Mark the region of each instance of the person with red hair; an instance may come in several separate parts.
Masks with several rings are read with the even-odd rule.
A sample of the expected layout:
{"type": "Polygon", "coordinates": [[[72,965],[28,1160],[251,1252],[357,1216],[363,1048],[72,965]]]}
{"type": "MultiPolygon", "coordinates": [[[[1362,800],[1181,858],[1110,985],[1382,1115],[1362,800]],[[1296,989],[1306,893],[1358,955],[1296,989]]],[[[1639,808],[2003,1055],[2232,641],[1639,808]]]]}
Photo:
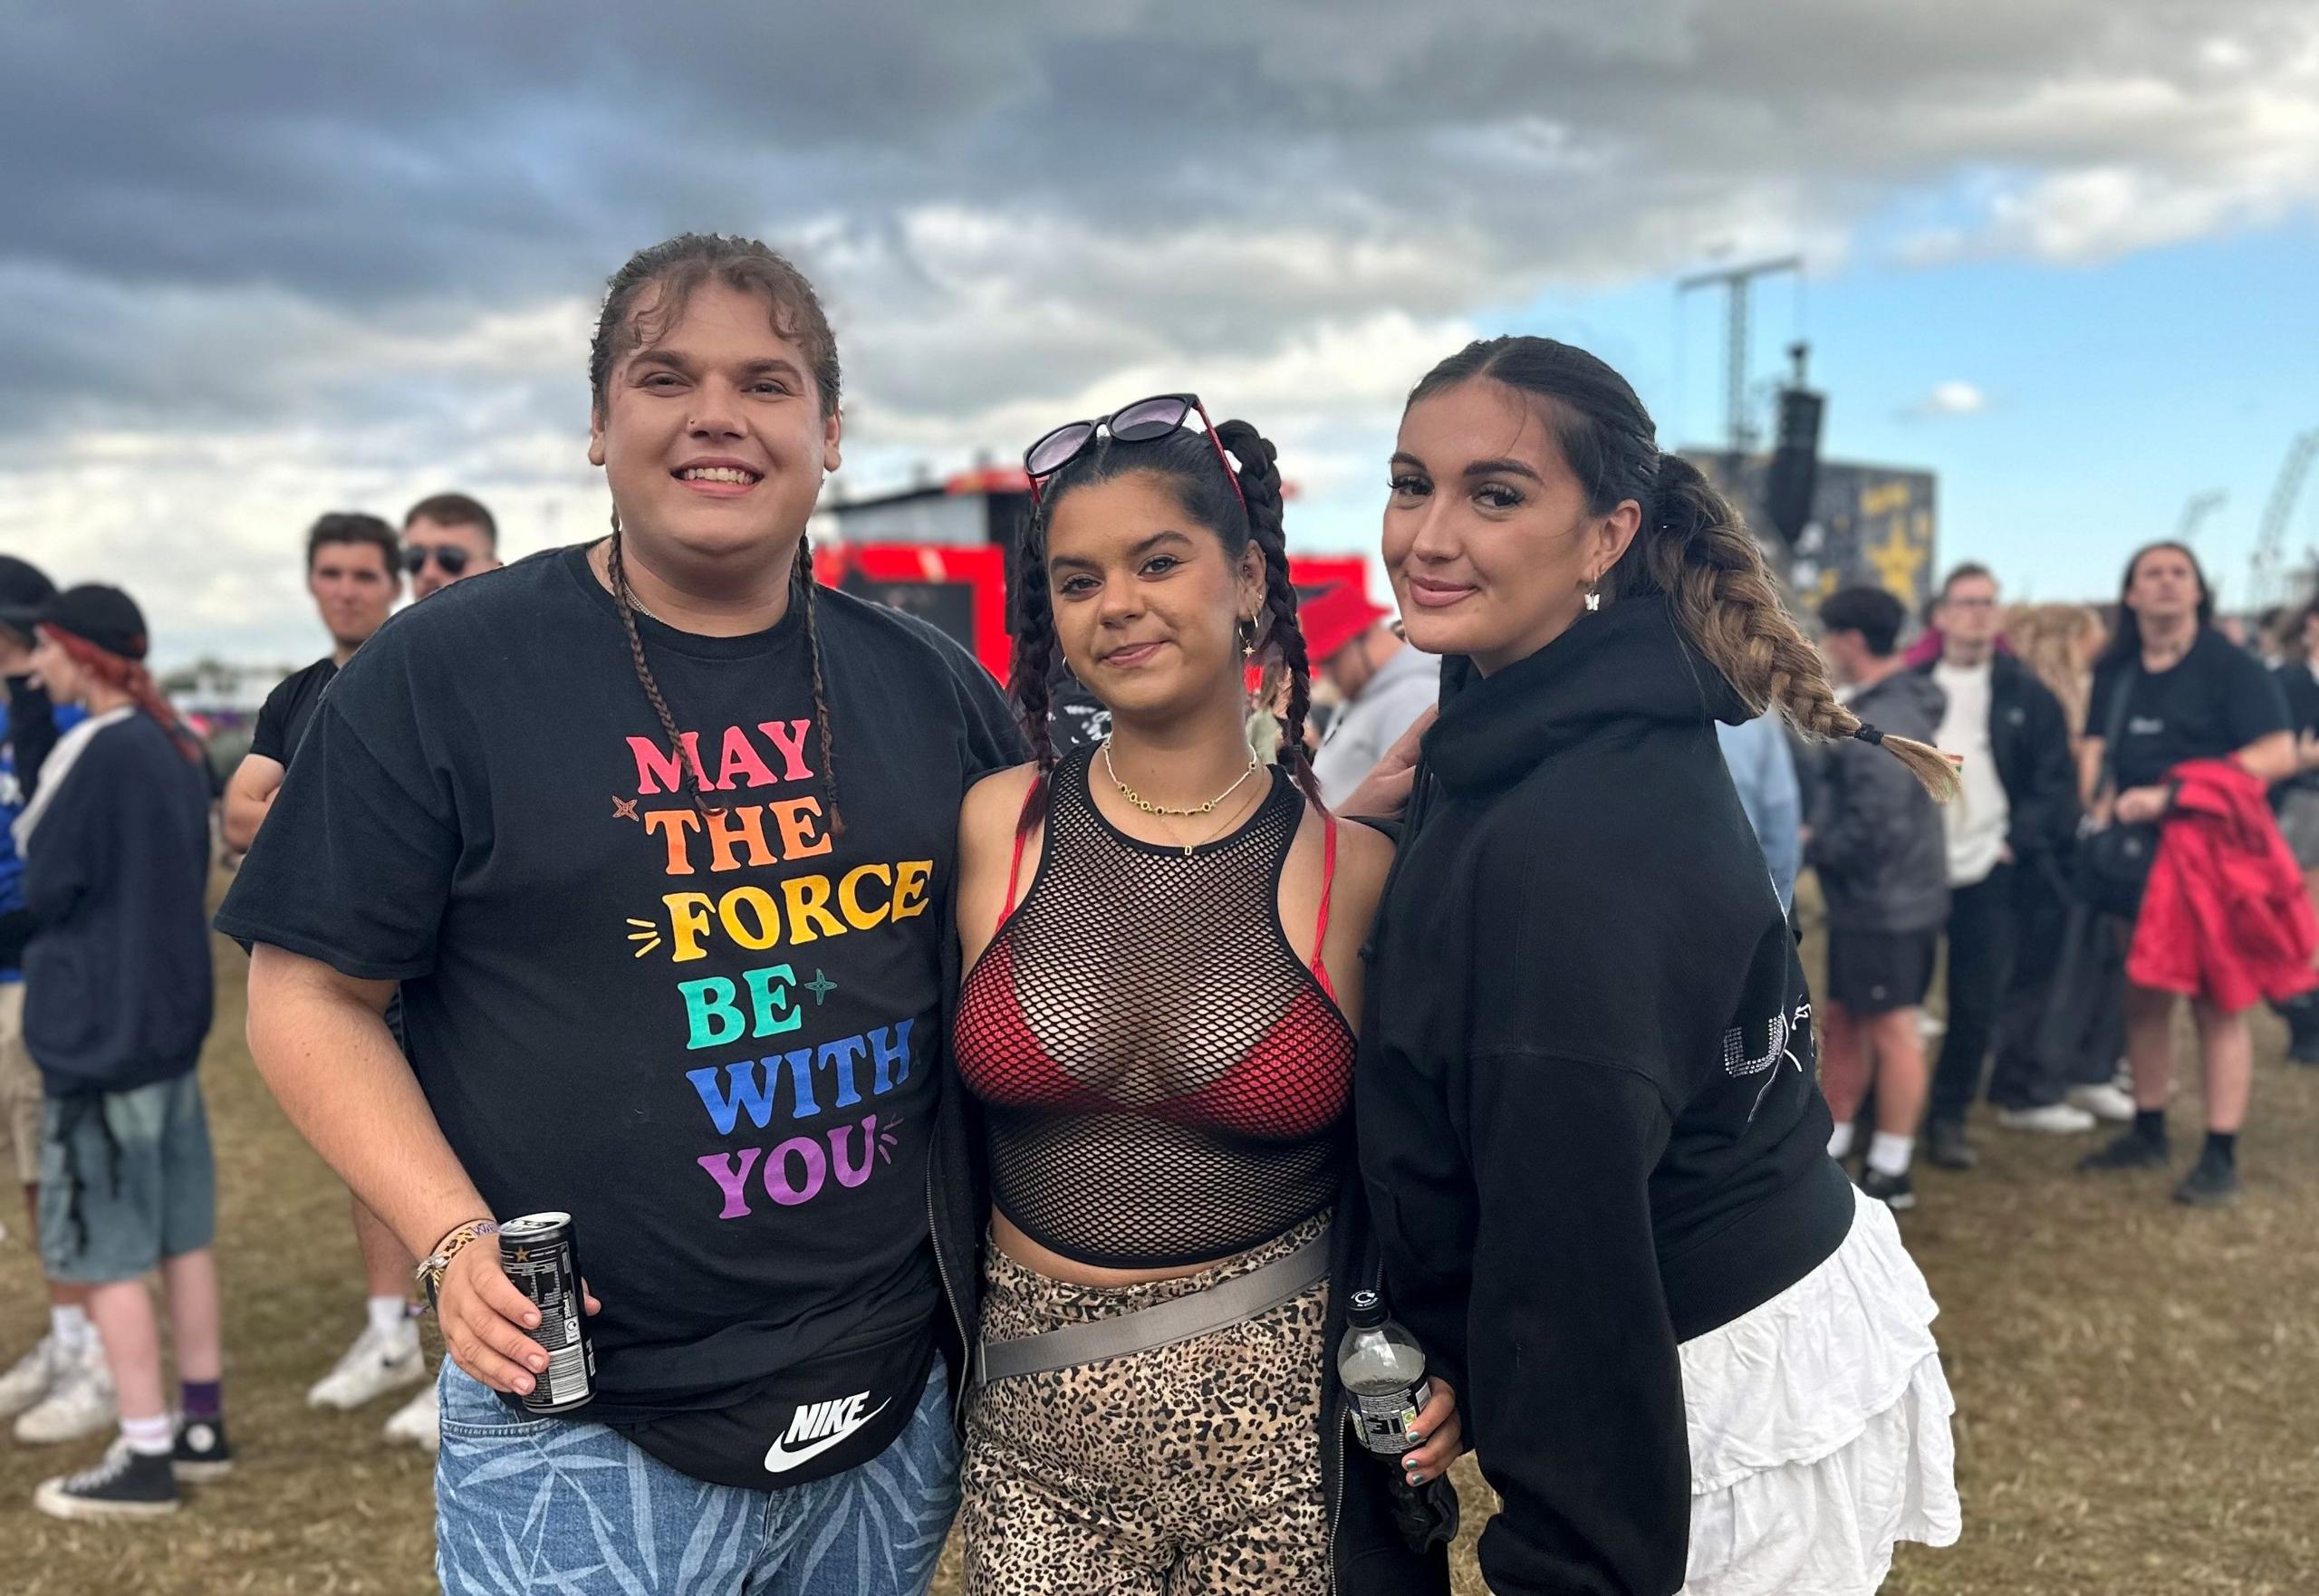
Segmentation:
{"type": "Polygon", "coordinates": [[[38,790],[13,825],[34,931],[25,951],[24,1042],[41,1072],[44,1094],[39,1219],[43,1264],[50,1278],[85,1286],[117,1393],[121,1435],[96,1466],[40,1485],[34,1505],[53,1517],[92,1520],[156,1516],[177,1511],[179,1478],[215,1478],[231,1468],[219,1401],[222,1361],[215,1236],[215,1170],[196,1070],[212,1015],[213,985],[204,900],[209,861],[210,784],[200,745],[173,715],[145,667],[147,629],[137,605],[119,589],[82,585],[60,593],[40,611],[32,665],[51,696],[88,712],[50,753],[38,790]],[[157,1314],[142,1277],[158,1267],[165,1279],[184,1418],[173,1424],[163,1381],[157,1314]]]}

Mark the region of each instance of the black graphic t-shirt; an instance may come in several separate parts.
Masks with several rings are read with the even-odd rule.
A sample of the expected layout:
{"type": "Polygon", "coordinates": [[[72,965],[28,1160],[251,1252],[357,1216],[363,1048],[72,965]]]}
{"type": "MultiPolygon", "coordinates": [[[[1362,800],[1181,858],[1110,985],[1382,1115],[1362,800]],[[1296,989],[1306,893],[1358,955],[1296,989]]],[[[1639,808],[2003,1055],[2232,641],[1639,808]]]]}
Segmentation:
{"type": "Polygon", "coordinates": [[[842,836],[832,823],[802,612],[751,637],[694,637],[639,616],[647,657],[707,791],[708,813],[695,806],[636,673],[612,601],[573,547],[457,585],[394,617],[340,673],[217,920],[222,931],[320,958],[350,976],[401,982],[410,1061],[445,1135],[496,1216],[568,1210],[602,1314],[592,1322],[601,1397],[582,1417],[639,1419],[717,1404],[736,1391],[930,1322],[938,1293],[929,1251],[926,1159],[944,1055],[940,977],[961,798],[972,781],[1020,757],[1003,698],[972,659],[919,622],[826,590],[817,597],[842,836]]]}
{"type": "Polygon", "coordinates": [[[340,669],[334,659],[326,657],[284,678],[269,693],[257,716],[249,752],[287,766],[300,745],[324,691],[340,669]]]}
{"type": "Polygon", "coordinates": [[[2117,692],[2127,692],[2124,718],[2112,750],[2119,791],[2163,784],[2171,769],[2189,760],[2226,756],[2267,736],[2290,729],[2292,724],[2278,681],[2257,661],[2213,629],[2203,629],[2186,656],[2169,670],[2153,674],[2143,668],[2139,659],[2104,660],[2094,674],[2087,726],[2090,736],[2103,737],[2116,714],[2117,692]]]}

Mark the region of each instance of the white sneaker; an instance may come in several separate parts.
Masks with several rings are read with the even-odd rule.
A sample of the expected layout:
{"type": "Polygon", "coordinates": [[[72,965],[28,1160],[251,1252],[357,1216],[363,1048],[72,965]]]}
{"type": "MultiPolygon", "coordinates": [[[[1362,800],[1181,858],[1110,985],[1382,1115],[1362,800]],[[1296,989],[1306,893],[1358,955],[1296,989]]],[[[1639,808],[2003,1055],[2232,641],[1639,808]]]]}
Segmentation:
{"type": "Polygon", "coordinates": [[[113,1384],[104,1363],[101,1344],[92,1336],[82,1358],[76,1360],[67,1355],[56,1380],[45,1398],[17,1418],[13,1432],[19,1442],[29,1445],[58,1444],[104,1433],[115,1427],[118,1418],[113,1384]]]}
{"type": "Polygon", "coordinates": [[[368,1325],[329,1374],[309,1389],[308,1406],[350,1410],[365,1405],[391,1391],[427,1379],[424,1357],[415,1326],[406,1326],[403,1336],[383,1336],[368,1325]]]}
{"type": "Polygon", "coordinates": [[[2132,1093],[2110,1082],[2072,1088],[2066,1096],[2068,1103],[2094,1116],[2097,1120],[2119,1124],[2131,1123],[2138,1110],[2132,1093]]]}
{"type": "Polygon", "coordinates": [[[2058,1135],[2080,1134],[2093,1130],[2098,1122],[2094,1115],[2083,1109],[2063,1102],[2025,1110],[2000,1110],[1997,1115],[1999,1125],[2006,1130],[2058,1135]]]}
{"type": "Polygon", "coordinates": [[[439,1451],[439,1418],[437,1389],[430,1383],[386,1421],[381,1434],[390,1442],[416,1445],[431,1453],[439,1451]]]}
{"type": "Polygon", "coordinates": [[[44,1337],[4,1375],[0,1375],[0,1418],[12,1418],[43,1400],[54,1384],[58,1371],[57,1343],[53,1334],[44,1337]]]}

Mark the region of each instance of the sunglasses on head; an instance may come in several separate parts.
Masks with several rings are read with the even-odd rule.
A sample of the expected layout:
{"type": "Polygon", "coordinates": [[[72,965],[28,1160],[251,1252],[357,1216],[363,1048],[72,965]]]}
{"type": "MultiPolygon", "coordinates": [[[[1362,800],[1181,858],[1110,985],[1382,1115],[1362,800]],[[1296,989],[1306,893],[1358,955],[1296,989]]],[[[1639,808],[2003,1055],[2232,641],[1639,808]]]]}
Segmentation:
{"type": "Polygon", "coordinates": [[[1041,480],[1054,476],[1086,452],[1104,433],[1119,443],[1140,443],[1167,437],[1181,428],[1188,416],[1196,412],[1235,492],[1246,508],[1246,499],[1231,461],[1197,394],[1181,393],[1143,399],[1103,417],[1065,424],[1043,436],[1025,452],[1024,461],[1035,505],[1041,501],[1041,480]]]}
{"type": "Polygon", "coordinates": [[[428,545],[407,545],[402,553],[402,565],[407,572],[415,575],[423,570],[431,553],[444,573],[456,578],[463,572],[470,562],[471,555],[467,550],[456,544],[428,545]]]}

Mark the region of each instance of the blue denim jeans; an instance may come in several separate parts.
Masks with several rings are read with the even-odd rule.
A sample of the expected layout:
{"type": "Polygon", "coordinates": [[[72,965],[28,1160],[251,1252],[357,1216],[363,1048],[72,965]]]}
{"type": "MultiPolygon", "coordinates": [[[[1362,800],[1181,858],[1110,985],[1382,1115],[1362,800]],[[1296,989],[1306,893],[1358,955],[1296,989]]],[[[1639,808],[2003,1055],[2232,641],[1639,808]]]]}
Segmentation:
{"type": "Polygon", "coordinates": [[[701,1482],[670,1468],[604,1425],[515,1417],[492,1391],[445,1359],[439,1382],[441,1443],[437,1473],[438,1575],[446,1596],[505,1596],[549,1589],[567,1596],[924,1596],[958,1502],[958,1455],[942,1362],[938,1360],[909,1425],[881,1455],[847,1472],[769,1494],[701,1482]]]}

